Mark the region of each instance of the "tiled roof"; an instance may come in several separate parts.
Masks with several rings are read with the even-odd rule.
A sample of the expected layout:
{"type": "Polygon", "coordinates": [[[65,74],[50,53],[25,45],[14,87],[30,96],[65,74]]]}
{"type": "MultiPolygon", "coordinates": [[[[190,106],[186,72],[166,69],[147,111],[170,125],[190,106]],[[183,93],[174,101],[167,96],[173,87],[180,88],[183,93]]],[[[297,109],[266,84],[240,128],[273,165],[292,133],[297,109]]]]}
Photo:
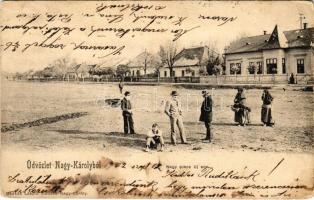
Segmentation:
{"type": "Polygon", "coordinates": [[[144,67],[145,63],[145,58],[146,60],[146,67],[149,68],[154,68],[158,66],[161,62],[158,56],[151,54],[145,51],[146,52],[143,52],[130,61],[127,65],[131,68],[144,67]]]}
{"type": "Polygon", "coordinates": [[[184,49],[179,53],[175,56],[174,61],[175,59],[173,67],[186,66],[193,66],[201,64],[205,64],[208,60],[209,54],[213,53],[216,57],[217,56],[219,55],[217,53],[212,51],[213,52],[209,53],[209,48],[206,46],[202,46],[204,47],[198,47],[186,49],[184,49]]]}
{"type": "Polygon", "coordinates": [[[240,39],[230,44],[230,47],[228,48],[226,53],[231,53],[248,52],[257,51],[261,49],[263,46],[267,44],[267,40],[269,39],[270,35],[271,34],[267,34],[265,35],[261,35],[243,38],[240,39]]]}
{"type": "Polygon", "coordinates": [[[314,42],[314,28],[300,29],[296,30],[284,31],[281,37],[277,30],[276,26],[272,34],[261,35],[249,37],[242,38],[230,44],[230,47],[227,49],[226,54],[238,53],[245,52],[250,52],[259,51],[264,49],[283,48],[306,47],[310,47],[314,42]],[[283,36],[285,40],[280,40],[283,36]],[[285,41],[286,44],[279,43],[285,41]]]}
{"type": "Polygon", "coordinates": [[[311,28],[303,29],[284,31],[284,33],[288,41],[288,46],[291,47],[308,47],[314,44],[314,27],[311,28]]]}
{"type": "Polygon", "coordinates": [[[120,64],[124,63],[126,61],[122,58],[114,58],[106,60],[101,63],[96,65],[97,66],[92,67],[95,69],[101,69],[111,67],[109,68],[116,69],[116,67],[120,64]]]}
{"type": "Polygon", "coordinates": [[[76,70],[80,73],[82,73],[87,72],[91,69],[95,67],[97,65],[88,65],[85,63],[81,63],[83,64],[80,64],[78,69],[76,70]]]}

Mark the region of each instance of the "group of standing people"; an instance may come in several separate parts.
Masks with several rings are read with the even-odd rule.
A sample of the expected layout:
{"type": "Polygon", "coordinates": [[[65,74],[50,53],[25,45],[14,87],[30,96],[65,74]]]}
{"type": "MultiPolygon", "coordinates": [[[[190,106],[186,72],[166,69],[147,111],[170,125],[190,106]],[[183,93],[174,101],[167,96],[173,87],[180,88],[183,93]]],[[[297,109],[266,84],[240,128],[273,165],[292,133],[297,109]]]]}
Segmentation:
{"type": "MultiPolygon", "coordinates": [[[[234,99],[234,104],[231,108],[234,112],[235,113],[234,117],[234,121],[240,126],[245,126],[251,123],[250,118],[250,116],[251,108],[247,106],[246,101],[246,96],[244,91],[243,88],[238,88],[238,91],[234,99]]],[[[262,122],[264,126],[272,126],[275,124],[274,123],[272,115],[272,107],[271,105],[273,101],[273,97],[267,89],[266,88],[263,92],[262,97],[262,103],[263,101],[261,112],[261,122],[262,122]]]]}
{"type": "MultiPolygon", "coordinates": [[[[165,114],[169,117],[171,133],[171,145],[177,145],[177,140],[176,127],[178,128],[180,137],[181,144],[191,144],[186,140],[185,130],[183,122],[181,102],[178,98],[179,95],[177,91],[172,91],[170,100],[167,101],[164,110],[165,114]]],[[[205,138],[201,140],[211,142],[213,138],[213,134],[211,128],[212,124],[213,112],[213,101],[211,96],[207,90],[202,90],[203,101],[200,110],[200,114],[199,121],[203,122],[205,126],[206,130],[205,138]]],[[[231,109],[235,112],[234,121],[238,123],[239,126],[244,126],[250,123],[250,115],[251,109],[247,106],[246,101],[246,96],[244,92],[243,88],[238,88],[238,91],[234,99],[234,104],[231,109]]],[[[131,93],[127,90],[124,94],[124,97],[121,101],[121,105],[122,113],[124,124],[124,134],[135,134],[134,127],[133,114],[132,109],[133,107],[131,103],[130,98],[131,93]]],[[[272,111],[271,106],[273,98],[269,91],[265,89],[262,95],[262,99],[263,103],[261,113],[261,120],[264,126],[273,126],[274,124],[272,117],[272,111]]],[[[158,124],[154,123],[152,126],[151,130],[148,131],[146,141],[146,146],[145,151],[147,151],[152,147],[157,147],[156,145],[160,144],[160,151],[164,151],[164,141],[163,136],[158,124]]],[[[122,91],[119,84],[120,92],[122,91]]]]}

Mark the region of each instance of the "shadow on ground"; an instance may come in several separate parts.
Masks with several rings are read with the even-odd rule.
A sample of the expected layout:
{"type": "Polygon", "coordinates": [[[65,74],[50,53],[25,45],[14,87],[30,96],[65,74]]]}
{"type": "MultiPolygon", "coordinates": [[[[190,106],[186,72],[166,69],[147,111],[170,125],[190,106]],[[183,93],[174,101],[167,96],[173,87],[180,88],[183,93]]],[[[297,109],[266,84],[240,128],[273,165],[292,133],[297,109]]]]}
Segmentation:
{"type": "MultiPolygon", "coordinates": [[[[231,123],[217,122],[213,122],[212,125],[217,126],[236,126],[239,124],[235,123],[231,123]]],[[[203,125],[205,124],[202,122],[184,122],[184,125],[190,126],[203,125]]],[[[262,126],[262,124],[260,123],[251,123],[246,126],[262,126]]]]}
{"type": "Polygon", "coordinates": [[[127,147],[135,149],[143,149],[144,146],[145,148],[146,141],[146,137],[145,135],[137,134],[126,134],[119,132],[93,132],[77,130],[51,130],[62,134],[66,134],[71,135],[70,138],[88,140],[98,142],[102,140],[103,141],[111,146],[115,145],[116,146],[127,147]]]}
{"type": "MultiPolygon", "coordinates": [[[[51,130],[49,131],[54,131],[60,134],[62,134],[71,135],[68,137],[74,140],[79,139],[91,141],[97,143],[102,140],[105,145],[104,148],[112,146],[125,147],[126,147],[139,150],[143,150],[143,149],[146,145],[146,135],[140,134],[126,134],[119,132],[93,132],[78,130],[51,130]]],[[[199,138],[186,137],[188,141],[195,145],[195,144],[202,143],[202,140],[199,138]]],[[[167,147],[173,147],[171,144],[170,139],[164,138],[165,140],[165,144],[167,147]]],[[[177,144],[181,146],[181,142],[180,137],[177,133],[177,144]]],[[[193,148],[189,145],[185,145],[183,146],[189,147],[193,148]]],[[[204,135],[203,132],[202,135],[204,135]]]]}

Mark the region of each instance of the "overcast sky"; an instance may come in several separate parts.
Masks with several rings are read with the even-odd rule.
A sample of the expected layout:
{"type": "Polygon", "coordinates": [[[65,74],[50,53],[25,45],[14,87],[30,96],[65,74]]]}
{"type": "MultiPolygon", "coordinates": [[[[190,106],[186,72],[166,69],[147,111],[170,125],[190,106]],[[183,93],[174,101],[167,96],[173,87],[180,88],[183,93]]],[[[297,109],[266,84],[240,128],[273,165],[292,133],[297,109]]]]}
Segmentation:
{"type": "MultiPolygon", "coordinates": [[[[270,33],[277,23],[279,31],[296,29],[300,28],[299,14],[303,13],[305,17],[304,22],[307,22],[309,27],[314,27],[314,14],[313,3],[309,2],[292,1],[262,2],[238,2],[224,1],[220,2],[178,1],[157,1],[151,2],[145,1],[140,4],[150,5],[151,4],[167,6],[166,8],[154,14],[163,15],[173,15],[177,16],[188,17],[186,21],[185,20],[181,27],[190,28],[196,26],[200,27],[188,33],[177,40],[178,46],[182,48],[204,45],[214,42],[221,53],[226,45],[240,35],[245,34],[250,36],[263,34],[264,30],[270,33]],[[219,27],[218,23],[212,20],[198,20],[199,14],[210,16],[215,16],[238,17],[233,22],[229,22],[219,27]]],[[[128,35],[120,39],[112,35],[106,34],[102,36],[96,34],[92,37],[87,38],[87,36],[79,32],[74,32],[71,36],[62,36],[62,40],[66,43],[85,41],[89,44],[98,45],[110,44],[111,45],[127,45],[120,56],[111,56],[104,58],[100,58],[93,56],[96,52],[88,51],[74,51],[70,48],[62,51],[35,47],[28,50],[24,53],[8,51],[1,52],[1,68],[5,71],[11,72],[20,71],[25,71],[31,69],[37,70],[43,68],[56,59],[66,56],[79,62],[94,63],[101,63],[110,60],[118,60],[122,59],[128,61],[146,49],[148,51],[152,53],[157,53],[160,46],[174,37],[170,34],[137,34],[133,37],[128,35]]],[[[82,13],[94,11],[96,6],[101,2],[37,2],[27,2],[7,2],[1,3],[1,10],[0,12],[2,25],[24,24],[25,19],[18,20],[15,16],[20,13],[30,14],[35,13],[75,13],[69,25],[70,27],[93,26],[106,26],[102,20],[91,20],[82,17],[82,13]]],[[[20,41],[22,44],[36,40],[41,41],[41,34],[30,31],[23,36],[20,31],[10,32],[5,30],[1,33],[1,45],[11,41],[20,41]]],[[[123,27],[130,27],[130,20],[126,19],[118,26],[123,27]]],[[[134,2],[127,2],[115,1],[116,4],[132,3],[134,2]]],[[[36,21],[37,25],[44,23],[44,19],[36,21]]],[[[55,22],[54,25],[63,25],[65,24],[55,22]]],[[[151,11],[144,14],[153,14],[151,11]]],[[[153,28],[158,24],[152,24],[153,28]]]]}

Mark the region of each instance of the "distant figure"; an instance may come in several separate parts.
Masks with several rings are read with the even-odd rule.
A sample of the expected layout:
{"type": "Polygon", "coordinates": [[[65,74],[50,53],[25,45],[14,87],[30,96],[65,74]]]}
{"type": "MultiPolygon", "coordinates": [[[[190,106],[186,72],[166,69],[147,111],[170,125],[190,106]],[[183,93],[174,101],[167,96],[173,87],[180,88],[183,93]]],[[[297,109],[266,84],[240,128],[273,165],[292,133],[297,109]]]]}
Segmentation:
{"type": "Polygon", "coordinates": [[[240,127],[240,125],[244,126],[249,123],[250,123],[250,117],[249,113],[251,110],[250,108],[246,106],[246,98],[243,88],[238,88],[238,92],[235,97],[234,102],[234,106],[233,104],[232,109],[235,113],[234,121],[240,124],[239,125],[240,127]]]}
{"type": "Polygon", "coordinates": [[[132,111],[132,107],[130,99],[130,92],[128,91],[127,90],[124,94],[125,97],[121,100],[121,106],[123,118],[124,124],[124,133],[126,134],[130,133],[131,134],[135,134],[134,129],[133,115],[132,111]]]}
{"type": "Polygon", "coordinates": [[[202,140],[208,140],[210,143],[213,138],[211,130],[212,114],[213,101],[207,90],[201,91],[204,98],[201,108],[201,113],[199,121],[200,121],[204,122],[206,129],[206,137],[202,140]]]}
{"type": "Polygon", "coordinates": [[[158,104],[157,112],[161,113],[161,112],[165,111],[162,109],[164,109],[165,105],[166,102],[163,100],[162,99],[159,106],[158,104]]]}
{"type": "Polygon", "coordinates": [[[289,79],[289,83],[291,84],[295,84],[295,80],[294,75],[292,72],[289,79]]]}
{"type": "Polygon", "coordinates": [[[174,145],[176,145],[176,134],[175,127],[177,124],[180,134],[180,136],[182,144],[188,144],[186,138],[184,130],[184,128],[182,116],[181,104],[179,100],[177,98],[178,94],[176,91],[172,91],[171,94],[171,100],[167,101],[166,104],[165,109],[165,113],[169,116],[170,120],[171,130],[171,143],[174,145]]]}
{"type": "Polygon", "coordinates": [[[118,86],[119,86],[120,94],[122,94],[124,85],[123,84],[122,80],[121,80],[118,86]]]}
{"type": "Polygon", "coordinates": [[[159,128],[157,123],[155,123],[152,125],[152,129],[147,133],[146,143],[146,147],[145,151],[147,152],[151,149],[149,148],[157,148],[160,143],[160,147],[159,151],[163,151],[164,149],[164,140],[162,134],[162,132],[159,128]]]}
{"type": "Polygon", "coordinates": [[[264,126],[273,126],[274,124],[272,117],[272,113],[271,106],[273,99],[273,98],[267,89],[266,88],[263,92],[262,96],[263,106],[262,104],[261,117],[261,121],[262,121],[264,126]]]}

